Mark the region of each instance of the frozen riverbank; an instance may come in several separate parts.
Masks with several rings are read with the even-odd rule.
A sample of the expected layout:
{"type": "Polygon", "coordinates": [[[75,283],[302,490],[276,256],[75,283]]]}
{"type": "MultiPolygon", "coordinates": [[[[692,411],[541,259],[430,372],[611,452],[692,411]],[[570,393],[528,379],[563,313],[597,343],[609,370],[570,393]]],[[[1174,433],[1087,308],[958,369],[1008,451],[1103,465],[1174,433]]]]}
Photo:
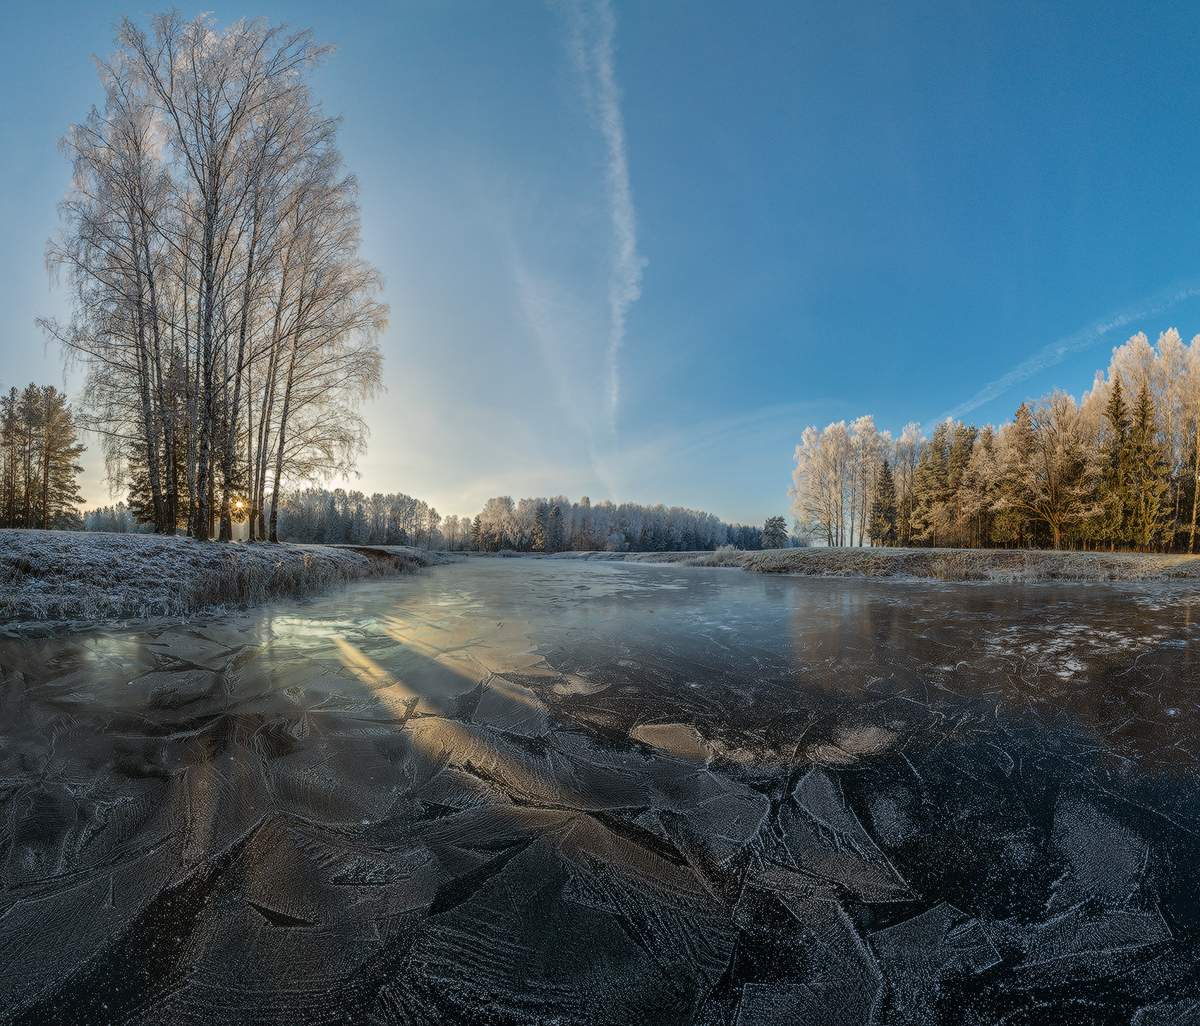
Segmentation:
{"type": "Polygon", "coordinates": [[[676,564],[692,566],[731,566],[758,572],[827,577],[896,578],[954,581],[1032,582],[1037,581],[1090,582],[1142,582],[1190,580],[1200,582],[1200,556],[1167,554],[1026,550],[936,549],[816,547],[754,551],[720,549],[715,552],[575,552],[555,554],[552,558],[566,558],[676,564]]]}
{"type": "Polygon", "coordinates": [[[202,543],[186,537],[47,531],[0,530],[0,624],[84,621],[91,622],[183,615],[207,608],[252,606],[275,598],[309,595],[349,581],[412,570],[440,560],[436,555],[404,547],[361,548],[283,544],[230,544],[202,543]]]}

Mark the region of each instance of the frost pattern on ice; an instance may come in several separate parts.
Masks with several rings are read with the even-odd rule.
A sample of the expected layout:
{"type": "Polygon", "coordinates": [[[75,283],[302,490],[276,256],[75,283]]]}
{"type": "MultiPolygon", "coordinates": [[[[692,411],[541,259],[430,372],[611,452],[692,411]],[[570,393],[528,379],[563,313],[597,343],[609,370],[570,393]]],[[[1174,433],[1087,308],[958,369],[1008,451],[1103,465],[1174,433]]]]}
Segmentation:
{"type": "Polygon", "coordinates": [[[558,1024],[991,1023],[1199,1021],[1200,812],[1195,784],[1197,655],[1187,604],[1100,600],[1081,590],[1015,594],[968,589],[915,593],[857,583],[803,582],[604,563],[480,561],[397,582],[374,582],[315,602],[128,632],[0,640],[0,1022],[306,1022],[558,1024]],[[1060,671],[1072,659],[1088,668],[1066,679],[1060,671]]]}

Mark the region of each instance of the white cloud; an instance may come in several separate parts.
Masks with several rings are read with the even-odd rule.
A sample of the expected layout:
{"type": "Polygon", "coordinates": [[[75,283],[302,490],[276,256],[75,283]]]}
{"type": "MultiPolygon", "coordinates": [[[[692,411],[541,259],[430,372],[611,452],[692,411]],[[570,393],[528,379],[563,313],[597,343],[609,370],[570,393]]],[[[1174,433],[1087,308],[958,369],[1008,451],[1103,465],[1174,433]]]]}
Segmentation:
{"type": "Polygon", "coordinates": [[[589,3],[577,0],[568,4],[571,54],[585,96],[597,120],[604,142],[606,154],[606,184],[614,246],[610,276],[608,301],[609,321],[606,358],[607,370],[607,401],[610,426],[615,426],[621,391],[620,372],[620,355],[624,342],[628,310],[640,295],[644,259],[638,254],[636,217],[630,184],[626,142],[618,88],[616,83],[613,46],[615,19],[608,0],[589,3]]]}
{"type": "Polygon", "coordinates": [[[958,419],[1006,393],[1014,386],[1061,362],[1071,355],[1091,347],[1111,332],[1128,326],[1142,319],[1156,315],[1187,299],[1200,295],[1200,283],[1193,283],[1147,299],[1126,309],[1060,338],[1043,347],[1005,374],[988,383],[971,397],[936,418],[933,424],[949,419],[958,419]]]}

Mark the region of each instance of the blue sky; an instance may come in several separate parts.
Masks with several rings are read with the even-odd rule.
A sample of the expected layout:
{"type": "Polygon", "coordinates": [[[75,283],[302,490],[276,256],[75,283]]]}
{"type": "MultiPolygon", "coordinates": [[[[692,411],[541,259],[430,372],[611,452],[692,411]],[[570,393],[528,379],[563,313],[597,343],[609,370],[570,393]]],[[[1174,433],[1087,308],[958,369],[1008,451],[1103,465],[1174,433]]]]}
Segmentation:
{"type": "MultiPolygon", "coordinates": [[[[885,428],[956,412],[982,423],[1007,417],[1021,400],[1059,385],[1079,393],[1116,344],[1137,330],[1200,332],[1200,77],[1194,70],[1200,23],[1186,5],[1022,4],[581,3],[212,3],[218,21],[257,15],[309,27],[338,50],[318,73],[317,89],[328,110],[343,114],[342,151],[361,182],[365,253],[382,271],[393,318],[383,341],[387,394],[367,408],[373,436],[357,487],[418,494],[446,513],[475,512],[488,495],[563,493],[702,506],[730,519],[754,521],[787,509],[793,446],[805,425],[872,412],[885,428]]],[[[5,103],[0,108],[0,384],[64,380],[61,353],[44,347],[32,320],[64,310],[41,259],[69,173],[56,141],[100,96],[89,54],[110,52],[115,21],[143,6],[10,4],[0,54],[5,103]]],[[[96,448],[84,484],[89,502],[109,501],[96,448]]]]}

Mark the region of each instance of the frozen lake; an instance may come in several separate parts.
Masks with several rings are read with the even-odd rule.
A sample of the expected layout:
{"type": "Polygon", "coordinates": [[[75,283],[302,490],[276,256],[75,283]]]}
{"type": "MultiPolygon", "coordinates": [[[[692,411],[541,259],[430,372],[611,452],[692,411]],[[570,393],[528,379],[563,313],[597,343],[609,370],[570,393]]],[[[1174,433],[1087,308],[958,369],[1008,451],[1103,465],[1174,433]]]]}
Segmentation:
{"type": "Polygon", "coordinates": [[[1079,586],[949,585],[777,578],[731,570],[549,560],[474,559],[414,576],[361,584],[328,597],[148,630],[0,640],[0,1005],[2,1022],[739,1024],[1200,1022],[1200,795],[1200,592],[1079,586]]]}

